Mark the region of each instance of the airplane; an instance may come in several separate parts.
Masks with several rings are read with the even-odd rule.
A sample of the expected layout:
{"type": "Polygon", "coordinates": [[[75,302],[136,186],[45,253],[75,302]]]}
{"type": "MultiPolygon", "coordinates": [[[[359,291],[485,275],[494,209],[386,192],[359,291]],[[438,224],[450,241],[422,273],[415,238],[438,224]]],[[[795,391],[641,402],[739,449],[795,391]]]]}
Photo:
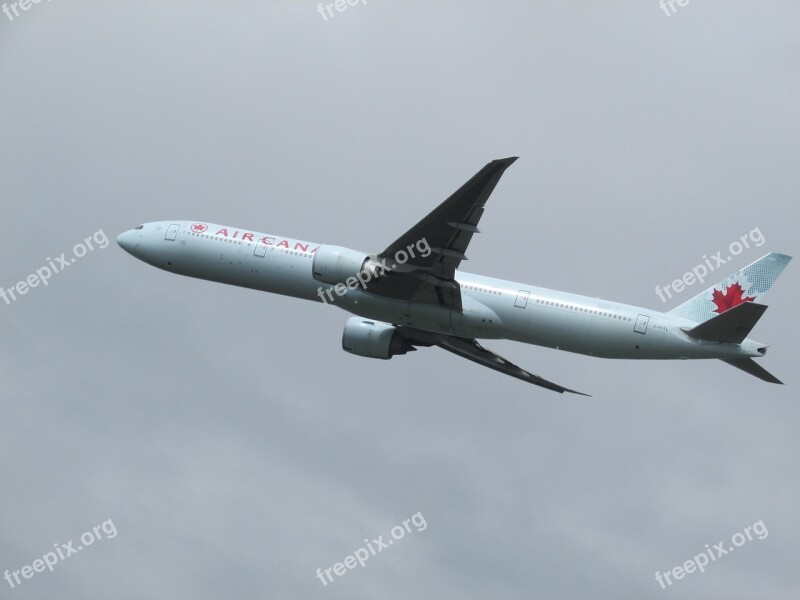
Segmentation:
{"type": "Polygon", "coordinates": [[[664,312],[465,272],[459,269],[491,194],[505,171],[518,157],[491,161],[452,195],[382,251],[373,253],[330,244],[321,244],[210,223],[178,220],[146,223],[118,235],[118,246],[145,263],[176,274],[338,306],[352,315],[343,327],[342,346],[345,351],[362,357],[387,359],[424,347],[435,346],[515,378],[557,392],[587,395],[551,382],[516,365],[484,347],[478,340],[505,339],[597,357],[623,359],[718,359],[767,382],[783,383],[752,359],[766,355],[767,346],[747,337],[767,307],[760,302],[792,257],[772,252],[668,312],[664,312]]]}

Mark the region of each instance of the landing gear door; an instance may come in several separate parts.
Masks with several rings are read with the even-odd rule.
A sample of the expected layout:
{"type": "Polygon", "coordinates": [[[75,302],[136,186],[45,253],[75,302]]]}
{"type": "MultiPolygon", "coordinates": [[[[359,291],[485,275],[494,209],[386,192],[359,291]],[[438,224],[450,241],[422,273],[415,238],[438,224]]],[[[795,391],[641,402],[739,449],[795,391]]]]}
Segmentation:
{"type": "Polygon", "coordinates": [[[177,224],[171,224],[168,228],[165,236],[165,240],[170,241],[175,241],[177,236],[178,231],[181,225],[177,224]]]}
{"type": "Polygon", "coordinates": [[[645,334],[649,323],[649,316],[643,315],[638,315],[634,329],[634,331],[638,333],[645,334]]]}

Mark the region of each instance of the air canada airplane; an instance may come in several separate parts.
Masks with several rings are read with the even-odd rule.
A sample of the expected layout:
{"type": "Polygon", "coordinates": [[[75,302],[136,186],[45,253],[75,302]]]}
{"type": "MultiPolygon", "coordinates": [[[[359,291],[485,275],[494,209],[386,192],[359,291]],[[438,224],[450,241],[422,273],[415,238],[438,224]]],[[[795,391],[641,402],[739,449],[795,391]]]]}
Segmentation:
{"type": "Polygon", "coordinates": [[[116,242],[135,258],[172,273],[334,305],[352,314],[344,326],[342,349],[363,357],[389,359],[421,347],[436,346],[487,367],[549,390],[582,394],[528,372],[484,347],[478,339],[506,339],[598,357],[632,359],[719,359],[767,382],[782,383],[751,358],[765,355],[766,345],[747,337],[767,307],[760,302],[792,257],[772,252],[667,313],[663,312],[459,271],[488,199],[505,170],[517,159],[513,157],[491,161],[432,212],[380,252],[373,253],[203,222],[173,220],[147,223],[120,234],[116,242]]]}

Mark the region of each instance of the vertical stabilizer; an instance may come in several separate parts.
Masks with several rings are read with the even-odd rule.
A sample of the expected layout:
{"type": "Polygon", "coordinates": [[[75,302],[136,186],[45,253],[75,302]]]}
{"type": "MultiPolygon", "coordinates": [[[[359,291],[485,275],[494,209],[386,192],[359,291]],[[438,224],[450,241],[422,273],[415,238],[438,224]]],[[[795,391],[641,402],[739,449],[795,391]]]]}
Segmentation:
{"type": "Polygon", "coordinates": [[[728,310],[745,302],[763,303],[763,297],[780,275],[790,260],[790,256],[777,253],[770,253],[708,289],[672,310],[670,314],[688,319],[698,323],[702,323],[728,310]]]}

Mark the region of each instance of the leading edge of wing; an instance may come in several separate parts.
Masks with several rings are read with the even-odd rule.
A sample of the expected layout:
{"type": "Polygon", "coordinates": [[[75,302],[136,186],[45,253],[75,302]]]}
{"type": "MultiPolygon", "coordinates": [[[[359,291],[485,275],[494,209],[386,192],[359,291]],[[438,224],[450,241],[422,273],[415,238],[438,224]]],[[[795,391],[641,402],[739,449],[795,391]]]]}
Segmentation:
{"type": "Polygon", "coordinates": [[[567,392],[579,395],[590,397],[590,395],[564,387],[527,371],[480,345],[476,339],[451,336],[424,331],[401,326],[402,335],[413,344],[419,342],[428,345],[435,345],[452,353],[502,373],[544,388],[561,393],[567,392]]]}

